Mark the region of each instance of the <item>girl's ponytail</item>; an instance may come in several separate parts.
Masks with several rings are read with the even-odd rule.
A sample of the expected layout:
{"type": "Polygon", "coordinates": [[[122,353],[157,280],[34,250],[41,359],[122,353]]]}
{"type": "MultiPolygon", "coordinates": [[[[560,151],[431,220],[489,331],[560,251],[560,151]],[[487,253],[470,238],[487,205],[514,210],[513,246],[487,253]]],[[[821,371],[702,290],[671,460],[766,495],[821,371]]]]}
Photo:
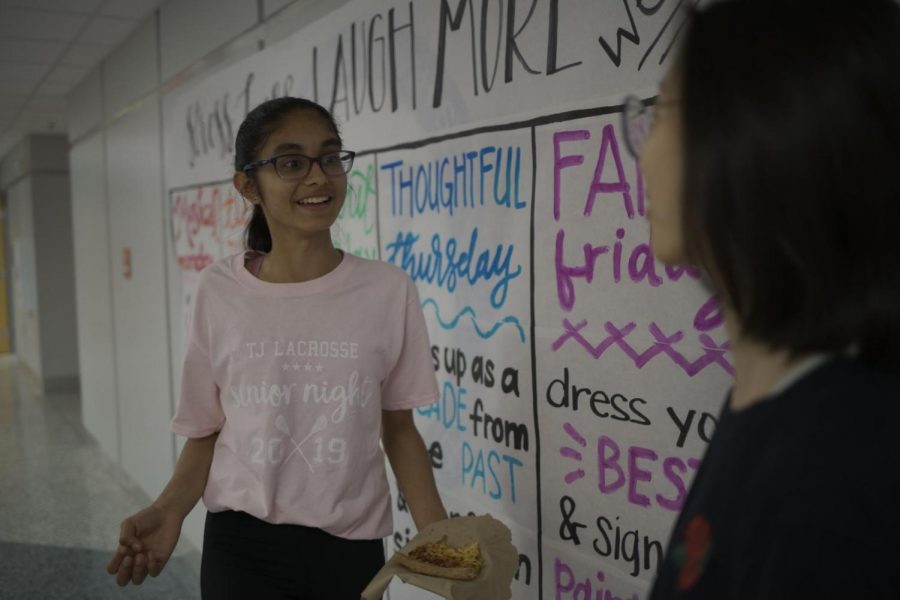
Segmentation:
{"type": "Polygon", "coordinates": [[[245,242],[247,249],[259,253],[267,253],[271,251],[272,245],[271,235],[261,205],[254,204],[251,217],[246,227],[245,234],[245,242]]]}

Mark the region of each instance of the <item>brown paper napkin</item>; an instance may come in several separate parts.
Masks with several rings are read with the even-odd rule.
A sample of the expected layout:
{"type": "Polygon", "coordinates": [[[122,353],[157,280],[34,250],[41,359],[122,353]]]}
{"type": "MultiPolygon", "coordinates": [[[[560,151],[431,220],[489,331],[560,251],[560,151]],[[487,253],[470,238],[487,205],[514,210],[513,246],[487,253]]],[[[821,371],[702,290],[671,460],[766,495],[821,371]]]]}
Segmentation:
{"type": "Polygon", "coordinates": [[[450,545],[459,546],[478,541],[484,562],[484,567],[476,579],[468,581],[455,580],[415,573],[396,562],[393,555],[380,570],[362,593],[363,600],[380,600],[394,575],[405,583],[427,590],[451,600],[508,600],[511,596],[511,582],[518,567],[518,552],[511,542],[511,532],[504,524],[488,515],[473,517],[458,517],[433,523],[417,534],[401,551],[405,553],[424,543],[439,541],[445,534],[450,545]]]}

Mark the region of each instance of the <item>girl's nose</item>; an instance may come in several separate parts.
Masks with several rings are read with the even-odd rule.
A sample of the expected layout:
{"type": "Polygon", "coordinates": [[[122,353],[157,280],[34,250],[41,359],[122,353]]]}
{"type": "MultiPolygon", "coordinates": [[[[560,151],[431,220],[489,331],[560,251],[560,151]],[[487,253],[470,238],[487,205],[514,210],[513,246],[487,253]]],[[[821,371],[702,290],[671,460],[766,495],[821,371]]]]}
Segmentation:
{"type": "Polygon", "coordinates": [[[311,183],[321,183],[327,181],[328,177],[324,172],[319,161],[313,161],[310,167],[309,171],[304,179],[304,182],[311,183]]]}

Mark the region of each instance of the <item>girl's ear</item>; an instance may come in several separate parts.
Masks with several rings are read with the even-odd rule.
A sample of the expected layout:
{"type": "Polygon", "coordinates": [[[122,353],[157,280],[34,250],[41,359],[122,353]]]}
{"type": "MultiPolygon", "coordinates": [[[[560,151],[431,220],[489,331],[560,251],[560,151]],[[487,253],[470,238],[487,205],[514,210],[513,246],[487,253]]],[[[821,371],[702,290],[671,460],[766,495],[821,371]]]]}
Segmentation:
{"type": "Polygon", "coordinates": [[[256,185],[255,180],[246,173],[241,171],[236,171],[233,176],[233,184],[235,188],[246,200],[255,205],[260,203],[261,201],[256,185]]]}

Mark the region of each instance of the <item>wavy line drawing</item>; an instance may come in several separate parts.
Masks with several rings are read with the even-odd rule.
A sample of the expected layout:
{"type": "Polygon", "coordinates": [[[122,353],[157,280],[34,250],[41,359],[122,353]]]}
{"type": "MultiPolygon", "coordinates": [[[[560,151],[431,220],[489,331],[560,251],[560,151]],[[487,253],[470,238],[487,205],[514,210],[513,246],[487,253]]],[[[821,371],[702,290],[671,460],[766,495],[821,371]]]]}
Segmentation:
{"type": "Polygon", "coordinates": [[[577,342],[593,359],[599,359],[611,346],[616,346],[633,361],[637,368],[641,369],[657,356],[666,356],[684,371],[690,378],[709,366],[716,365],[730,375],[734,376],[734,369],[725,354],[730,348],[730,343],[716,344],[707,334],[699,334],[698,339],[705,352],[695,360],[690,360],[675,349],[675,345],[683,340],[684,336],[682,330],[670,335],[663,332],[655,322],[650,323],[648,330],[656,341],[646,350],[640,353],[625,339],[638,327],[633,321],[620,328],[608,321],[602,326],[608,336],[595,346],[580,333],[588,324],[585,319],[574,326],[568,319],[563,319],[562,325],[565,332],[551,346],[553,351],[557,351],[570,340],[577,342]]]}
{"type": "Polygon", "coordinates": [[[443,329],[448,330],[455,329],[463,316],[468,315],[474,327],[477,334],[483,339],[490,339],[503,325],[512,325],[517,329],[521,342],[525,344],[526,338],[524,329],[517,318],[513,316],[507,316],[496,323],[487,331],[482,330],[478,325],[477,320],[477,316],[473,308],[469,306],[464,307],[451,321],[445,322],[441,316],[440,309],[436,301],[431,298],[426,298],[422,303],[423,310],[427,305],[432,305],[438,322],[443,329]]]}

